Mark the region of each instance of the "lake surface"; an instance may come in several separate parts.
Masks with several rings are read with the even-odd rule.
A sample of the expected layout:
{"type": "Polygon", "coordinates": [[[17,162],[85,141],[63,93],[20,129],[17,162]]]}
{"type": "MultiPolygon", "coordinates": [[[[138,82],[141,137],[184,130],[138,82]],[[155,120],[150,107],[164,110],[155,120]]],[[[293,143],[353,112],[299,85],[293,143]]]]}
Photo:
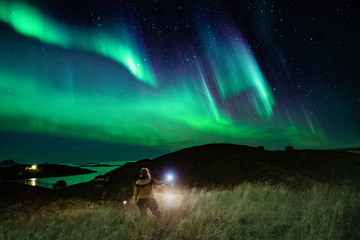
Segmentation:
{"type": "Polygon", "coordinates": [[[75,175],[59,177],[39,178],[34,178],[22,180],[17,181],[28,185],[45,187],[51,189],[53,184],[60,180],[65,180],[68,186],[81,183],[88,182],[92,180],[97,176],[101,174],[103,175],[123,165],[129,161],[122,161],[120,162],[112,162],[90,163],[85,163],[67,164],[63,164],[69,166],[92,170],[97,172],[86,174],[75,175]],[[112,166],[92,166],[94,165],[98,165],[103,164],[114,165],[112,166]]]}

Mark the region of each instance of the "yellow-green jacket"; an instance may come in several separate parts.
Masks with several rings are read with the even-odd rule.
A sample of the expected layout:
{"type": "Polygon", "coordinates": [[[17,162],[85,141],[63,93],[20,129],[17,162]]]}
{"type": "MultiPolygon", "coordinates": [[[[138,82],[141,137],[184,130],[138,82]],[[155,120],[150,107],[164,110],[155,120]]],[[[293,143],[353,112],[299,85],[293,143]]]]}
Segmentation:
{"type": "Polygon", "coordinates": [[[134,199],[136,202],[139,198],[141,199],[152,198],[154,197],[153,190],[153,186],[156,185],[161,185],[165,182],[154,180],[156,179],[151,178],[148,178],[144,179],[138,179],[135,184],[134,189],[134,199]]]}

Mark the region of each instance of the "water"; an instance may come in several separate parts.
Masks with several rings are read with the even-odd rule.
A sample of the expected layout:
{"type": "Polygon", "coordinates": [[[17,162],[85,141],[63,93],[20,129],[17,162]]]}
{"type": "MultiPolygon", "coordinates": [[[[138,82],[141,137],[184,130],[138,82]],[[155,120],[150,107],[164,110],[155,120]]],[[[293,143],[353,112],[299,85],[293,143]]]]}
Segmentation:
{"type": "Polygon", "coordinates": [[[360,154],[360,151],[348,151],[350,152],[360,154]]]}
{"type": "Polygon", "coordinates": [[[97,176],[101,174],[103,175],[123,165],[128,162],[120,161],[122,162],[92,163],[69,164],[65,164],[73,167],[80,167],[80,168],[92,170],[97,172],[86,174],[66,176],[60,177],[38,178],[34,178],[22,180],[18,181],[28,185],[45,187],[46,188],[52,188],[53,184],[60,180],[65,180],[68,186],[81,183],[88,182],[92,180],[97,176]],[[104,164],[113,165],[111,166],[91,167],[91,166],[97,164],[95,165],[104,164]]]}

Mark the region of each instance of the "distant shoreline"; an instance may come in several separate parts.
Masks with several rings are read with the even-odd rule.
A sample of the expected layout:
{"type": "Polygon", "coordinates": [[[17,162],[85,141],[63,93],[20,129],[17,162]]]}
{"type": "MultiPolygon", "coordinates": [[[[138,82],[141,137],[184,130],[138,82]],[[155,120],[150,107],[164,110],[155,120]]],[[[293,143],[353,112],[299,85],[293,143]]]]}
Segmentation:
{"type": "Polygon", "coordinates": [[[54,164],[47,164],[33,165],[19,164],[15,164],[11,166],[4,166],[0,168],[0,177],[1,181],[15,180],[19,180],[35,178],[59,177],[74,175],[78,175],[92,173],[97,171],[95,171],[78,167],[74,167],[66,165],[54,164]]]}

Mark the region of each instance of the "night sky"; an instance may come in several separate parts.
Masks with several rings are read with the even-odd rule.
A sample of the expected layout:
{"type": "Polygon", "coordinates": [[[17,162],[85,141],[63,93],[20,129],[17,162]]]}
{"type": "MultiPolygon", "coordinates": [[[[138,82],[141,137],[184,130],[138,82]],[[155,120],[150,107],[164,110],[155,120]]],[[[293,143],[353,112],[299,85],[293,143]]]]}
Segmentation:
{"type": "Polygon", "coordinates": [[[299,149],[322,149],[356,147],[360,146],[359,26],[358,9],[355,1],[202,1],[158,1],[154,0],[134,1],[69,1],[65,0],[39,1],[0,1],[0,160],[12,159],[19,162],[67,162],[135,160],[147,157],[151,158],[186,147],[223,142],[254,146],[262,145],[267,149],[282,149],[289,145],[299,149]]]}

